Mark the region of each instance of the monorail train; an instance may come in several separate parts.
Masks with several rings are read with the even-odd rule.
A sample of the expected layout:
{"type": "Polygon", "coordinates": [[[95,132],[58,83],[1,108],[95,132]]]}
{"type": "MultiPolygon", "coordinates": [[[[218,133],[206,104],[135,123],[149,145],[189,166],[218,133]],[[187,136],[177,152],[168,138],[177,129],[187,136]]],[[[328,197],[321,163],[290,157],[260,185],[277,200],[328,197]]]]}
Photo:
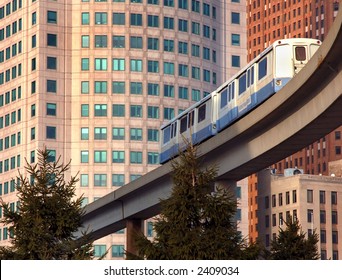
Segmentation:
{"type": "Polygon", "coordinates": [[[302,69],[320,46],[321,42],[314,39],[298,38],[278,40],[260,54],[245,67],[216,90],[178,115],[166,124],[161,127],[161,136],[160,143],[161,147],[160,156],[160,163],[162,164],[168,161],[177,155],[181,151],[185,149],[186,143],[185,139],[195,145],[208,139],[221,131],[251,111],[287,84],[290,79],[302,69]]]}

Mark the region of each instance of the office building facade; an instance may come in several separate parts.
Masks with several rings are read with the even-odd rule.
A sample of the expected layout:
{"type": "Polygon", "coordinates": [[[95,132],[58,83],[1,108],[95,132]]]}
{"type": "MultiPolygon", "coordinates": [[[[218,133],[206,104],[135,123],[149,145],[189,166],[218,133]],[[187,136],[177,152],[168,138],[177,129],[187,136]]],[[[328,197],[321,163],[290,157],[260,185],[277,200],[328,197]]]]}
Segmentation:
{"type": "MultiPolygon", "coordinates": [[[[246,63],[246,9],[244,1],[139,0],[38,0],[34,1],[4,0],[0,5],[0,196],[16,208],[15,182],[18,170],[23,170],[26,158],[29,164],[37,163],[37,149],[48,148],[52,160],[61,156],[62,163],[71,160],[70,175],[80,174],[76,189],[77,195],[83,194],[85,205],[137,178],[158,166],[160,126],[216,88],[246,63]]],[[[95,252],[97,257],[110,248],[108,258],[122,258],[125,246],[124,230],[95,242],[95,252]]],[[[7,227],[1,226],[1,244],[7,243],[10,238],[7,227]]],[[[151,233],[151,224],[147,223],[147,234],[151,233]]]]}

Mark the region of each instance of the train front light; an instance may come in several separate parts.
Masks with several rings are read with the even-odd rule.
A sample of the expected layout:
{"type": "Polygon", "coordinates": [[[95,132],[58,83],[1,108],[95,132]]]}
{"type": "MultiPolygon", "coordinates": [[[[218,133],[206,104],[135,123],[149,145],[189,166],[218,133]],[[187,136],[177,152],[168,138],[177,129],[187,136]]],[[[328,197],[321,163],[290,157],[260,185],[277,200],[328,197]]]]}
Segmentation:
{"type": "Polygon", "coordinates": [[[281,86],[282,84],[282,80],[276,80],[276,86],[281,86]]]}

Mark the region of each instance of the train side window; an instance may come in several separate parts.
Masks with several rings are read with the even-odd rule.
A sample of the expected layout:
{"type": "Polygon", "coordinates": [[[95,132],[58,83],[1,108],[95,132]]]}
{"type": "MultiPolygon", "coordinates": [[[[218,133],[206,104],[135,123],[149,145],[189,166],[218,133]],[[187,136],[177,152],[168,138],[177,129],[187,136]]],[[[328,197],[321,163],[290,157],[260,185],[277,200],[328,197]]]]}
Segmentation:
{"type": "Polygon", "coordinates": [[[254,65],[251,69],[250,80],[250,84],[253,85],[254,83],[254,65]]]}
{"type": "Polygon", "coordinates": [[[188,115],[188,126],[189,128],[194,125],[194,111],[191,111],[188,115]]]}
{"type": "Polygon", "coordinates": [[[172,131],[171,134],[172,132],[171,138],[172,138],[176,137],[177,129],[177,122],[176,122],[172,124],[172,131]]]}
{"type": "Polygon", "coordinates": [[[163,144],[165,144],[169,142],[170,140],[170,126],[166,127],[163,131],[163,144]]]}
{"type": "Polygon", "coordinates": [[[240,95],[246,91],[246,74],[242,74],[244,75],[240,76],[239,81],[239,95],[240,95]]]}
{"type": "Polygon", "coordinates": [[[258,63],[258,80],[260,80],[267,75],[267,57],[265,58],[258,63]]]}
{"type": "Polygon", "coordinates": [[[235,80],[231,85],[232,99],[232,101],[235,97],[235,80]]]}
{"type": "Polygon", "coordinates": [[[304,47],[297,47],[295,48],[295,52],[296,60],[299,61],[305,61],[306,59],[306,48],[304,47]]]}
{"type": "Polygon", "coordinates": [[[206,116],[206,104],[205,104],[201,106],[200,106],[198,110],[198,123],[199,123],[204,120],[205,120],[206,116]]]}
{"type": "Polygon", "coordinates": [[[187,129],[187,116],[185,116],[181,119],[180,124],[180,133],[182,133],[186,131],[187,129]]]}
{"type": "Polygon", "coordinates": [[[251,74],[251,70],[249,68],[247,71],[247,88],[251,87],[250,86],[250,82],[251,76],[250,78],[251,74]]]}
{"type": "Polygon", "coordinates": [[[225,88],[221,93],[221,109],[227,105],[227,88],[225,88]]]}

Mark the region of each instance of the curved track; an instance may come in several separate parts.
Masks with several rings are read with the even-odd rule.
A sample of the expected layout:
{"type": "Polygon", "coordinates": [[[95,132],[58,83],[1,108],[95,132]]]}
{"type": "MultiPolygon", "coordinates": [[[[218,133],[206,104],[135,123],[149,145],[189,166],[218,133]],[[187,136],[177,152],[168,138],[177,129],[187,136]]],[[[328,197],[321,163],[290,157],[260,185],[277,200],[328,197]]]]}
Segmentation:
{"type": "MultiPolygon", "coordinates": [[[[292,79],[282,90],[261,105],[248,115],[220,133],[199,146],[199,155],[205,164],[216,164],[219,168],[218,180],[239,180],[270,165],[299,150],[317,140],[342,124],[342,58],[341,54],[342,46],[342,32],[341,28],[342,12],[339,12],[334,24],[324,42],[315,55],[297,76],[292,79]]],[[[169,162],[162,166],[117,190],[90,204],[85,208],[86,212],[83,220],[85,228],[92,230],[94,240],[126,227],[126,221],[134,219],[147,219],[160,213],[159,200],[169,196],[173,184],[170,175],[171,167],[169,162]]]]}

